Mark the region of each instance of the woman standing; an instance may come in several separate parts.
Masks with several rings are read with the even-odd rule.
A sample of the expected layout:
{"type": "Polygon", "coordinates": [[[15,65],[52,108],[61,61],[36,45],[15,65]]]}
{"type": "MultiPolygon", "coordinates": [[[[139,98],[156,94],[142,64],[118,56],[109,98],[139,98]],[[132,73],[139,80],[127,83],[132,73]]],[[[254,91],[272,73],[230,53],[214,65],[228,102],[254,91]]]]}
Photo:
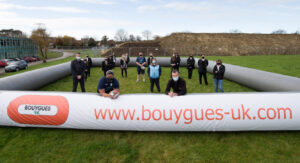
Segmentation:
{"type": "Polygon", "coordinates": [[[224,76],[225,70],[225,66],[223,65],[221,60],[219,58],[216,62],[216,64],[213,69],[214,80],[215,88],[215,92],[218,92],[218,87],[222,93],[223,91],[224,93],[223,86],[224,76]]]}
{"type": "Polygon", "coordinates": [[[148,75],[150,79],[151,86],[150,90],[152,94],[153,93],[154,83],[156,86],[159,93],[160,91],[160,86],[159,81],[161,74],[161,68],[159,64],[158,65],[157,60],[158,59],[154,58],[153,57],[151,65],[149,65],[148,72],[147,70],[148,74],[148,75]]]}
{"type": "Polygon", "coordinates": [[[187,64],[188,74],[188,79],[191,79],[192,78],[192,74],[193,70],[195,67],[195,60],[191,54],[190,56],[187,60],[187,64]]]}
{"type": "Polygon", "coordinates": [[[128,68],[127,63],[126,55],[124,54],[123,53],[120,61],[121,72],[123,79],[124,77],[124,70],[125,72],[125,76],[127,79],[127,66],[128,68]]]}

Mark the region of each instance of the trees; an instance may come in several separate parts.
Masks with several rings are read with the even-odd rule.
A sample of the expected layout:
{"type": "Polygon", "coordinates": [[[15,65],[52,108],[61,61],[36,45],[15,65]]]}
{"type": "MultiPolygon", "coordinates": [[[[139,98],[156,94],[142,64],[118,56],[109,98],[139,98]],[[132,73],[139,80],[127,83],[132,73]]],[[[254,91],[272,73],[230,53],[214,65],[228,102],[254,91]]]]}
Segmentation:
{"type": "Polygon", "coordinates": [[[124,42],[128,40],[128,34],[124,29],[120,29],[116,32],[115,36],[115,40],[117,41],[124,42]]]}
{"type": "Polygon", "coordinates": [[[272,34],[287,34],[287,32],[283,29],[280,29],[273,31],[272,34]]]}
{"type": "Polygon", "coordinates": [[[90,37],[88,42],[88,46],[91,46],[92,47],[97,45],[97,43],[94,38],[90,37]]]}
{"type": "Polygon", "coordinates": [[[107,45],[108,43],[108,37],[105,35],[104,35],[101,40],[101,42],[100,40],[101,45],[107,45]]]}
{"type": "Polygon", "coordinates": [[[134,35],[132,34],[130,34],[129,37],[129,41],[135,41],[136,39],[134,35]]]}
{"type": "Polygon", "coordinates": [[[141,36],[137,35],[136,37],[136,41],[140,42],[142,40],[141,36]]]}
{"type": "Polygon", "coordinates": [[[153,33],[149,30],[146,30],[142,32],[143,37],[147,40],[149,40],[151,38],[152,34],[153,33]]]}
{"type": "Polygon", "coordinates": [[[40,55],[42,56],[44,64],[46,62],[48,49],[50,37],[48,32],[47,31],[45,27],[39,26],[37,29],[33,30],[30,37],[38,46],[38,50],[40,55]]]}

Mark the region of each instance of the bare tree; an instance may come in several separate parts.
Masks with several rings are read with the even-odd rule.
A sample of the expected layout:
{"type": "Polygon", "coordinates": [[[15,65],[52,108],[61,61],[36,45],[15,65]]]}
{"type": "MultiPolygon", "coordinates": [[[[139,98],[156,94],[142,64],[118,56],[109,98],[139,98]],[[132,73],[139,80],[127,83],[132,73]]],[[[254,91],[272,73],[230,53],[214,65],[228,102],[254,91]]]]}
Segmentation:
{"type": "Polygon", "coordinates": [[[45,27],[39,26],[37,29],[33,30],[30,37],[38,46],[38,50],[43,59],[44,64],[45,63],[47,59],[47,56],[50,37],[49,35],[50,35],[47,31],[45,27]]]}
{"type": "Polygon", "coordinates": [[[138,42],[142,40],[141,36],[137,35],[136,37],[136,41],[138,41],[138,42]]]}
{"type": "Polygon", "coordinates": [[[147,40],[149,40],[151,38],[152,34],[153,33],[149,30],[146,30],[142,32],[143,37],[147,40]]]}
{"type": "Polygon", "coordinates": [[[272,34],[287,34],[286,30],[282,29],[280,29],[273,31],[272,34]]]}
{"type": "Polygon", "coordinates": [[[118,41],[123,42],[129,39],[126,38],[128,37],[128,33],[123,29],[119,29],[116,33],[115,36],[115,40],[118,41]]]}
{"type": "Polygon", "coordinates": [[[237,29],[232,29],[228,32],[231,33],[243,33],[241,30],[237,29]]]}
{"type": "Polygon", "coordinates": [[[134,35],[132,34],[130,35],[129,36],[129,41],[135,41],[136,39],[134,35]]]}

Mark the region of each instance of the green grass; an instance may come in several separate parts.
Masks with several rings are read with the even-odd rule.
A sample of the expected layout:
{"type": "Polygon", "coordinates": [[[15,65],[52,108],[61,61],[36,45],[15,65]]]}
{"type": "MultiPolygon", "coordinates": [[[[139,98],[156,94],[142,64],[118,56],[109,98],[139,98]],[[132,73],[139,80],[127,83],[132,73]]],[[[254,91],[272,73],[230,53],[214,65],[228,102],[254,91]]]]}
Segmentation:
{"type": "MultiPolygon", "coordinates": [[[[146,75],[146,81],[144,84],[140,79],[140,83],[136,83],[136,68],[132,67],[128,69],[128,78],[122,78],[120,68],[114,68],[115,73],[115,77],[119,80],[121,89],[120,93],[126,94],[135,93],[150,93],[150,81],[146,75]]],[[[187,84],[187,89],[188,93],[210,92],[214,92],[213,82],[213,78],[211,74],[208,74],[208,81],[209,85],[207,86],[203,83],[200,87],[197,70],[193,70],[193,79],[191,80],[187,79],[187,68],[180,68],[181,76],[186,80],[187,84]]],[[[72,77],[70,76],[55,82],[40,89],[40,90],[45,91],[63,91],[68,92],[72,91],[72,77]]],[[[86,83],[86,92],[96,92],[97,86],[99,79],[104,75],[100,68],[91,68],[91,76],[86,83]]],[[[255,90],[245,87],[231,81],[225,80],[223,87],[226,92],[251,92],[255,90]]],[[[162,68],[162,76],[160,80],[160,85],[163,93],[166,87],[167,82],[170,78],[170,68],[162,68]]],[[[81,91],[79,86],[77,91],[81,91]]],[[[156,87],[155,87],[154,91],[157,92],[156,87]]]]}
{"type": "MultiPolygon", "coordinates": [[[[82,130],[60,129],[29,128],[2,127],[0,130],[0,162],[300,162],[300,132],[219,132],[215,133],[211,132],[157,132],[103,131],[82,130]]],[[[297,66],[282,71],[282,65],[290,65],[296,62],[297,57],[289,56],[274,56],[274,60],[270,57],[266,56],[252,57],[221,57],[224,62],[265,70],[264,67],[272,67],[269,69],[283,74],[290,71],[290,75],[299,73],[297,66]],[[279,61],[290,63],[275,64],[271,62],[279,63],[279,61]],[[245,61],[249,59],[249,64],[245,61]]],[[[128,77],[123,79],[120,74],[120,68],[115,68],[115,77],[120,80],[121,94],[150,92],[150,85],[149,81],[136,83],[136,68],[129,68],[128,77]]],[[[197,72],[194,69],[193,80],[187,80],[187,70],[181,67],[181,75],[187,82],[188,93],[209,92],[213,92],[212,76],[208,74],[209,86],[199,85],[197,72]]],[[[39,91],[71,91],[72,87],[72,80],[70,76],[39,89],[39,91]]],[[[86,84],[86,88],[88,92],[96,92],[97,83],[103,74],[100,68],[92,68],[92,73],[86,84]]],[[[226,92],[249,92],[253,90],[232,82],[226,80],[224,83],[224,88],[226,92]]],[[[170,68],[164,68],[160,84],[163,92],[170,75],[170,68]]],[[[218,57],[207,57],[210,59],[217,59],[218,57]]]]}
{"type": "Polygon", "coordinates": [[[255,56],[208,56],[207,58],[211,60],[223,59],[221,60],[225,63],[226,63],[243,66],[246,67],[253,68],[257,69],[271,72],[278,73],[291,76],[300,77],[300,65],[299,63],[300,59],[300,55],[260,55],[255,56]]]}
{"type": "MultiPolygon", "coordinates": [[[[49,51],[47,55],[47,57],[48,59],[57,58],[62,56],[62,53],[57,52],[49,51]]],[[[42,56],[39,55],[39,56],[42,60],[42,56]]]]}

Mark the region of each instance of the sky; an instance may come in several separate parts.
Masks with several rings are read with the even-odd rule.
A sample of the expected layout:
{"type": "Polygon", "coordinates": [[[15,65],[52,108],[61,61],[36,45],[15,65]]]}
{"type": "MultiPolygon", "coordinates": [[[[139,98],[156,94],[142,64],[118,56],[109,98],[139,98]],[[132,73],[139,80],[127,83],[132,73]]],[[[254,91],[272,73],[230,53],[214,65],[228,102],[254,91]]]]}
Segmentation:
{"type": "Polygon", "coordinates": [[[228,32],[232,30],[237,29],[246,33],[269,33],[279,29],[283,29],[290,33],[300,30],[300,0],[0,0],[0,29],[16,29],[21,30],[29,35],[39,24],[43,24],[52,36],[59,36],[68,35],[79,39],[87,36],[96,38],[98,40],[105,35],[112,39],[118,29],[124,29],[129,34],[140,35],[145,30],[150,30],[153,35],[165,36],[174,32],[218,33],[228,32]]]}

